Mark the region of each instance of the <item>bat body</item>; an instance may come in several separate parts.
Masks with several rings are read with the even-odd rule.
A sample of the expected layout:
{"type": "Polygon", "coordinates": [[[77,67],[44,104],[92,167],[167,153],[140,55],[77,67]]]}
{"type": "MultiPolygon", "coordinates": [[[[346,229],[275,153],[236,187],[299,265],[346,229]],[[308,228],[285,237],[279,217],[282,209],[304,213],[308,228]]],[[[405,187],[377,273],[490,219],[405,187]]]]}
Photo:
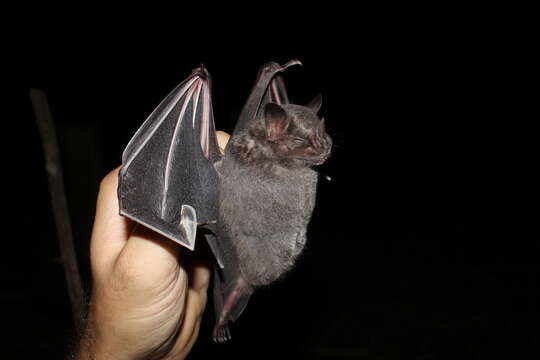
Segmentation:
{"type": "Polygon", "coordinates": [[[236,320],[247,304],[255,288],[271,283],[292,267],[306,240],[306,230],[315,202],[315,194],[318,175],[312,167],[320,164],[328,158],[332,143],[324,128],[324,123],[317,115],[321,101],[319,96],[306,106],[290,104],[283,81],[278,74],[299,61],[292,61],[282,66],[276,63],[268,63],[262,67],[223,156],[218,152],[210,95],[210,77],[204,68],[198,68],[159,105],[137,132],[124,151],[119,186],[120,213],[166,236],[190,249],[194,248],[196,230],[198,226],[207,228],[206,239],[216,259],[214,270],[214,302],[216,314],[216,324],[213,335],[215,341],[223,342],[231,338],[227,322],[236,320]]]}

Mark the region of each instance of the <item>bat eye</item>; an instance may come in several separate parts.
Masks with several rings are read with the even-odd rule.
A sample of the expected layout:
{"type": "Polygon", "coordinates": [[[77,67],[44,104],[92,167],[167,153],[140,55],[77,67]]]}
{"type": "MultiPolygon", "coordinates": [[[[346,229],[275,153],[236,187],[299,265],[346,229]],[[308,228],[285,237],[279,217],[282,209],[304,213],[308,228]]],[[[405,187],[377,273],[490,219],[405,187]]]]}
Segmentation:
{"type": "Polygon", "coordinates": [[[300,145],[305,144],[306,140],[305,142],[305,139],[301,138],[297,138],[299,137],[293,139],[294,143],[300,145]]]}

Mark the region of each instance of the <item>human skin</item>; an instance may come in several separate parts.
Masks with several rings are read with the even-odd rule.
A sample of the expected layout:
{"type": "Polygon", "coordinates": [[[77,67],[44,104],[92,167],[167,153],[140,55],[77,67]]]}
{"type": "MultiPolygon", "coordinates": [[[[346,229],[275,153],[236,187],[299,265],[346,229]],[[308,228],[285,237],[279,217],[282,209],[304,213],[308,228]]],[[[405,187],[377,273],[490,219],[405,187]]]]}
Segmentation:
{"type": "MultiPolygon", "coordinates": [[[[116,360],[149,359],[184,359],[197,339],[202,315],[206,304],[211,267],[192,253],[182,250],[178,244],[119,215],[117,191],[119,167],[111,172],[102,180],[97,200],[96,213],[91,240],[90,252],[93,283],[87,322],[75,359],[82,360],[112,359],[116,360]]],[[[219,146],[222,150],[230,137],[226,133],[217,132],[219,146]]]]}

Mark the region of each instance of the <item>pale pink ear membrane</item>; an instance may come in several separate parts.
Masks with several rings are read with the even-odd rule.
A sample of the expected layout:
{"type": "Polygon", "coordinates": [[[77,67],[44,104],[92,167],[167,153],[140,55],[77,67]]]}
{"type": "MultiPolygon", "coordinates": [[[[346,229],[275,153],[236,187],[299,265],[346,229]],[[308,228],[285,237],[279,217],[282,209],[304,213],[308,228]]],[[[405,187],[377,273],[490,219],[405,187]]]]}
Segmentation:
{"type": "Polygon", "coordinates": [[[316,95],[315,98],[310,101],[306,106],[307,107],[311,109],[316,113],[318,113],[322,105],[322,96],[320,93],[316,95]]]}
{"type": "Polygon", "coordinates": [[[279,139],[284,136],[286,132],[289,125],[289,120],[288,120],[286,111],[279,105],[274,103],[268,103],[265,107],[264,111],[264,115],[266,128],[267,137],[269,141],[275,141],[279,139]]]}

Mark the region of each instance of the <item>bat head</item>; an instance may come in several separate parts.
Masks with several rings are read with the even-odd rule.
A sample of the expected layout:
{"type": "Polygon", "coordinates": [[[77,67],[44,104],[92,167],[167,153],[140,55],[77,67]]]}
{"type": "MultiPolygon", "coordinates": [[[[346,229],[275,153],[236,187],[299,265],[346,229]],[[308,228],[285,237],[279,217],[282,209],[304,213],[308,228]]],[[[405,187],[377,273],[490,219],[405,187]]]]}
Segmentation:
{"type": "Polygon", "coordinates": [[[330,154],[332,145],[332,141],[325,128],[324,119],[320,119],[317,114],[322,102],[322,99],[319,94],[315,99],[306,106],[290,104],[280,105],[272,103],[266,104],[264,111],[264,118],[265,134],[266,140],[277,157],[284,164],[313,166],[321,164],[327,160],[330,154]]]}

